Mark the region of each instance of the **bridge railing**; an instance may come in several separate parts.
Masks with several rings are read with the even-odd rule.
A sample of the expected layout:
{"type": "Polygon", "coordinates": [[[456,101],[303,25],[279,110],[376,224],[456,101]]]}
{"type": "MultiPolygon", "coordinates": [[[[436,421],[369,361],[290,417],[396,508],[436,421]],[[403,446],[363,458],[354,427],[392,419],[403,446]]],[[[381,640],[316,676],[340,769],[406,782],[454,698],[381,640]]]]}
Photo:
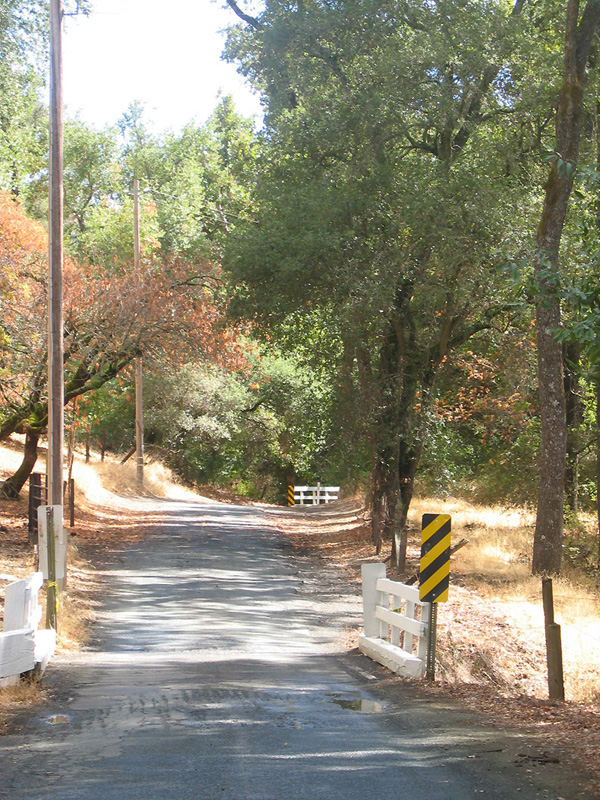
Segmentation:
{"type": "Polygon", "coordinates": [[[55,650],[56,642],[56,630],[38,630],[43,610],[38,601],[40,589],[43,583],[43,573],[37,572],[24,579],[8,584],[5,589],[4,620],[3,631],[0,635],[0,686],[17,683],[20,675],[35,669],[43,672],[55,650]]]}
{"type": "Polygon", "coordinates": [[[359,649],[366,655],[402,676],[421,677],[425,674],[427,661],[429,604],[419,601],[419,588],[386,579],[386,565],[382,563],[362,564],[363,609],[364,613],[364,634],[359,636],[359,649]]]}
{"type": "Polygon", "coordinates": [[[316,486],[294,486],[294,505],[318,505],[324,503],[328,503],[339,498],[340,486],[322,486],[319,482],[316,486]]]}

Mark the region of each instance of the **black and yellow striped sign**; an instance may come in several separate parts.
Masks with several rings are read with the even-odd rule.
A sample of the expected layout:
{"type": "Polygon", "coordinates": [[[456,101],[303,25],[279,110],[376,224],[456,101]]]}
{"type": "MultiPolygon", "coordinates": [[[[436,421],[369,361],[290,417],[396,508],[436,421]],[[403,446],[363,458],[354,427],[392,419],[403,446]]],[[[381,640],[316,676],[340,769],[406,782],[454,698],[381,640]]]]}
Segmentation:
{"type": "Polygon", "coordinates": [[[295,505],[295,499],[294,495],[295,493],[295,489],[294,485],[289,484],[291,485],[288,485],[288,506],[290,507],[295,505]]]}
{"type": "Polygon", "coordinates": [[[450,550],[451,516],[446,514],[424,514],[422,518],[422,536],[419,584],[420,600],[424,602],[443,602],[448,600],[450,561],[450,550]]]}

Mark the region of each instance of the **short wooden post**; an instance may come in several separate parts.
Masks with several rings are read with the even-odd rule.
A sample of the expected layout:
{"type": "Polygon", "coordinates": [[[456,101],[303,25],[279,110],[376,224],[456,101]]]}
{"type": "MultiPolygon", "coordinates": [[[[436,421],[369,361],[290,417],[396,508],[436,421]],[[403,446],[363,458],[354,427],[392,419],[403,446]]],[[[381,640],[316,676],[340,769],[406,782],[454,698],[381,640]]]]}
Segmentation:
{"type": "Polygon", "coordinates": [[[75,517],[75,481],[72,477],[69,480],[69,504],[70,526],[72,528],[74,527],[75,517]]]}
{"type": "Polygon", "coordinates": [[[544,614],[547,655],[548,685],[549,699],[560,701],[565,699],[560,625],[556,624],[554,620],[553,590],[551,578],[542,578],[542,593],[544,614]]]}
{"type": "Polygon", "coordinates": [[[31,545],[36,545],[38,541],[37,509],[43,503],[43,496],[42,477],[40,473],[32,473],[29,477],[29,503],[28,526],[28,540],[31,545]]]}
{"type": "Polygon", "coordinates": [[[364,625],[364,636],[371,638],[378,638],[380,633],[380,625],[378,620],[375,615],[375,611],[378,601],[377,580],[386,577],[386,568],[384,563],[369,563],[361,565],[363,603],[364,625]]]}

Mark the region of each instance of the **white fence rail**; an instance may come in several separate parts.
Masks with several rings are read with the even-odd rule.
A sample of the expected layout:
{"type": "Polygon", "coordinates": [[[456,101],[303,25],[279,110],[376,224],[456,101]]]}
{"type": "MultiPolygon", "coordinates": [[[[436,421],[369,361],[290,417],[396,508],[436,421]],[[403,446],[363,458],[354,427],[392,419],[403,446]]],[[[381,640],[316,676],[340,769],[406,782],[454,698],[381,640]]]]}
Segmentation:
{"type": "Polygon", "coordinates": [[[0,686],[10,685],[18,682],[19,675],[39,667],[42,674],[54,652],[56,644],[56,630],[37,630],[41,619],[42,609],[38,602],[39,591],[43,583],[43,573],[37,572],[25,579],[14,582],[6,586],[3,631],[0,635],[0,686]]]}
{"type": "Polygon", "coordinates": [[[364,654],[398,674],[411,677],[421,677],[425,674],[427,657],[427,642],[429,611],[429,604],[420,602],[418,588],[386,579],[385,563],[362,564],[362,578],[364,621],[364,633],[359,638],[359,648],[364,654]]]}
{"type": "Polygon", "coordinates": [[[304,486],[294,486],[294,503],[301,505],[318,505],[322,503],[328,503],[339,498],[340,486],[322,486],[319,482],[316,487],[304,486]]]}

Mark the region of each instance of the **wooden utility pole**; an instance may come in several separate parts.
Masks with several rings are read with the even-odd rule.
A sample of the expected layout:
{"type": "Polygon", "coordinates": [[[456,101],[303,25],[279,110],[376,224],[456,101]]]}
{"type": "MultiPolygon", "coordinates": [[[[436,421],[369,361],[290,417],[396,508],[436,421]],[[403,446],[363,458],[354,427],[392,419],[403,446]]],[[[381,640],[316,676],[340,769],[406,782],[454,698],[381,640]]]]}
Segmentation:
{"type": "MultiPolygon", "coordinates": [[[[137,478],[139,485],[143,486],[144,431],[143,416],[143,386],[142,361],[141,357],[136,359],[135,366],[135,414],[136,448],[137,478]]],[[[136,275],[136,280],[139,280],[139,274],[141,258],[140,253],[139,205],[139,183],[138,179],[134,179],[134,264],[136,275]]]]}
{"type": "MultiPolygon", "coordinates": [[[[49,236],[48,315],[48,455],[47,466],[48,506],[63,506],[64,393],[63,358],[64,354],[63,335],[63,156],[62,87],[62,0],[50,0],[50,91],[49,236]]],[[[52,559],[57,553],[52,542],[52,559]]],[[[54,533],[54,526],[48,536],[54,533]]],[[[56,570],[53,563],[51,569],[56,570]]]]}
{"type": "Polygon", "coordinates": [[[48,422],[48,505],[62,505],[63,485],[64,401],[63,347],[63,135],[62,110],[62,0],[51,0],[50,7],[51,36],[50,47],[50,160],[49,169],[50,191],[49,218],[49,262],[48,315],[49,319],[48,368],[49,411],[48,422]]]}

